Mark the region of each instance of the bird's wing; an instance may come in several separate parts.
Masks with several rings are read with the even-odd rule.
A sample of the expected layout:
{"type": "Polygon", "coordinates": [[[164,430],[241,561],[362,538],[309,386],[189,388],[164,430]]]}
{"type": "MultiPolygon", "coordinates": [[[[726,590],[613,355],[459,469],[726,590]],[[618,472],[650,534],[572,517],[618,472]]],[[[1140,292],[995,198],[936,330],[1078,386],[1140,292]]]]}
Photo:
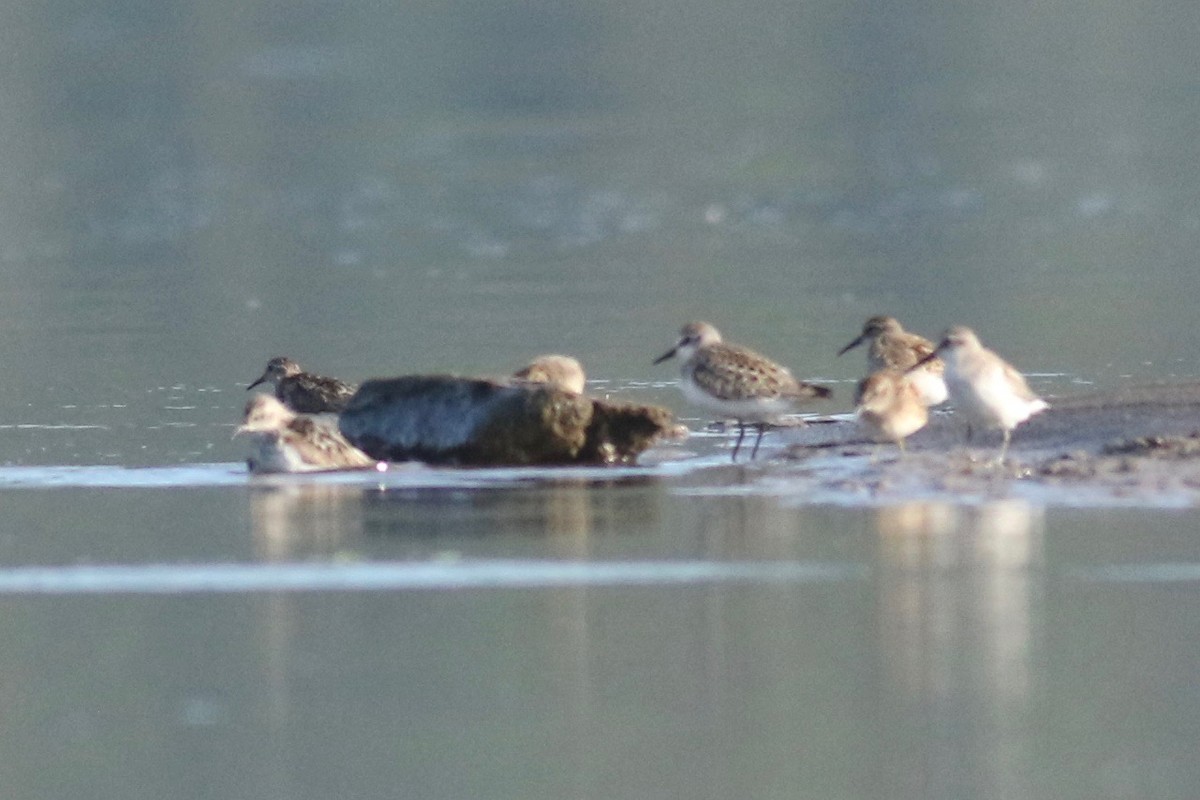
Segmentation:
{"type": "Polygon", "coordinates": [[[1010,383],[1015,394],[1023,400],[1030,401],[1040,399],[1038,395],[1030,388],[1024,376],[1011,365],[1006,362],[1002,362],[1004,378],[1010,383]]]}
{"type": "Polygon", "coordinates": [[[305,462],[311,464],[332,469],[369,466],[375,464],[375,460],[353,446],[338,433],[325,426],[307,418],[299,417],[288,426],[285,444],[294,448],[305,462]]]}

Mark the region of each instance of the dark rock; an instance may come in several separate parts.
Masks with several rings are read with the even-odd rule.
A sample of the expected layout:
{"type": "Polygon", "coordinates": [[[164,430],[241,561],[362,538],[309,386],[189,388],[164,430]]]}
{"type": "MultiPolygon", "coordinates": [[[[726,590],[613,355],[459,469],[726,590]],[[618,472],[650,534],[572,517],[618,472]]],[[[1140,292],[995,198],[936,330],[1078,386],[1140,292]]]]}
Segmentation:
{"type": "Polygon", "coordinates": [[[670,412],[657,407],[613,405],[547,385],[502,382],[451,376],[408,376],[365,382],[339,417],[339,428],[348,440],[375,458],[393,461],[416,460],[432,463],[480,466],[631,462],[673,423],[670,412]]]}
{"type": "Polygon", "coordinates": [[[1092,478],[1096,473],[1096,465],[1093,459],[1086,453],[1074,453],[1062,455],[1044,462],[1037,469],[1037,473],[1044,477],[1069,478],[1092,478]]]}
{"type": "Polygon", "coordinates": [[[1106,455],[1136,455],[1163,458],[1190,458],[1200,455],[1200,432],[1193,432],[1186,435],[1150,435],[1116,440],[1105,445],[1100,451],[1106,455]]]}
{"type": "Polygon", "coordinates": [[[585,444],[578,454],[578,461],[588,463],[622,463],[635,461],[636,456],[652,445],[658,438],[671,431],[674,425],[674,415],[668,410],[659,406],[622,404],[614,404],[597,400],[592,400],[593,411],[591,422],[587,428],[585,444]]]}

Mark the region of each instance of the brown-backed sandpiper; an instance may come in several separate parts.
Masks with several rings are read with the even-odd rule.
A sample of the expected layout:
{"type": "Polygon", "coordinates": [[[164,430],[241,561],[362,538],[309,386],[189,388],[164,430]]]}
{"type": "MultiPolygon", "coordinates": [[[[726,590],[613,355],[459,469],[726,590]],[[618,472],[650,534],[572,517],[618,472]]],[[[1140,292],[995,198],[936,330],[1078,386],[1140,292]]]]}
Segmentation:
{"type": "Polygon", "coordinates": [[[255,451],[247,462],[251,473],[287,473],[369,468],[376,466],[377,462],[347,442],[337,430],[310,417],[296,414],[271,395],[259,394],[247,402],[243,424],[235,430],[234,436],[247,435],[254,441],[255,451]]]}
{"type": "Polygon", "coordinates": [[[799,381],[784,367],[749,349],[724,342],[718,330],[706,322],[692,322],[682,328],[679,340],[672,349],[655,360],[655,365],[677,355],[682,359],[680,387],[686,399],[693,404],[738,420],[739,435],[732,454],[734,461],[743,440],[747,423],[754,423],[758,432],[751,458],[755,457],[767,423],[795,410],[796,406],[807,400],[832,396],[828,388],[799,381]]]}
{"type": "Polygon", "coordinates": [[[1006,456],[1012,431],[1016,426],[1049,407],[1048,403],[1033,392],[1022,375],[994,352],[984,347],[971,329],[964,326],[953,326],[946,331],[934,352],[917,363],[913,371],[939,355],[945,363],[945,377],[951,400],[957,413],[962,414],[970,424],[985,428],[1000,428],[1003,432],[1003,444],[997,460],[1001,464],[1006,456]]]}
{"type": "Polygon", "coordinates": [[[274,388],[275,397],[296,413],[340,413],[357,387],[335,379],[304,372],[296,362],[288,357],[274,357],[269,361],[262,375],[248,386],[248,390],[265,383],[271,384],[274,388]]]}
{"type": "MultiPolygon", "coordinates": [[[[838,352],[838,357],[863,343],[870,343],[867,351],[868,371],[872,373],[885,369],[904,371],[910,369],[935,351],[934,344],[923,337],[905,330],[894,317],[879,315],[867,320],[860,335],[838,352]]],[[[947,400],[948,392],[943,375],[944,365],[939,358],[927,362],[921,369],[909,373],[908,378],[923,403],[927,406],[939,405],[947,400]]]]}

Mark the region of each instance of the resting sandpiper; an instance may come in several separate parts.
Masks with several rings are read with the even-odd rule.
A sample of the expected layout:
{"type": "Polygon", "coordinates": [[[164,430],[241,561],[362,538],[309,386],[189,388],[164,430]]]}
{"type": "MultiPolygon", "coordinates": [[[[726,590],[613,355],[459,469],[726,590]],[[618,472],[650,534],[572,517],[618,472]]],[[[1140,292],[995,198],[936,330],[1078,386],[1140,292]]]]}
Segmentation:
{"type": "Polygon", "coordinates": [[[554,354],[537,356],[527,365],[514,373],[513,377],[521,381],[550,385],[567,392],[575,394],[583,394],[585,387],[586,377],[582,366],[578,360],[569,356],[554,354]]]}
{"type": "Polygon", "coordinates": [[[928,410],[910,378],[902,372],[894,369],[882,369],[872,373],[858,384],[855,399],[857,420],[868,429],[874,438],[892,440],[904,453],[906,437],[921,429],[928,421],[928,410]]]}
{"type": "Polygon", "coordinates": [[[255,443],[255,452],[248,461],[250,473],[287,473],[369,468],[376,466],[376,461],[350,444],[332,427],[315,421],[310,417],[296,414],[272,396],[259,393],[246,404],[243,424],[236,429],[234,435],[249,435],[255,443]]]}
{"type": "Polygon", "coordinates": [[[1000,428],[1003,432],[1003,443],[997,462],[1002,463],[1006,456],[1012,431],[1017,425],[1049,407],[1048,403],[1033,393],[1022,374],[995,353],[982,346],[976,334],[966,326],[953,326],[946,331],[934,352],[916,364],[912,370],[940,355],[944,361],[946,382],[956,413],[962,413],[970,424],[986,428],[1000,428]]]}
{"type": "Polygon", "coordinates": [[[272,357],[262,375],[248,386],[247,391],[263,383],[273,384],[275,397],[293,411],[300,413],[340,413],[357,387],[335,379],[304,372],[296,362],[288,357],[272,357]]]}
{"type": "Polygon", "coordinates": [[[755,457],[767,423],[793,410],[803,401],[832,396],[827,387],[800,382],[784,367],[749,349],[723,342],[718,330],[706,322],[693,322],[683,327],[677,345],[652,363],[657,364],[677,355],[683,360],[680,387],[686,399],[693,404],[738,420],[739,434],[732,456],[734,461],[744,437],[746,423],[754,423],[758,432],[751,458],[755,457]]]}

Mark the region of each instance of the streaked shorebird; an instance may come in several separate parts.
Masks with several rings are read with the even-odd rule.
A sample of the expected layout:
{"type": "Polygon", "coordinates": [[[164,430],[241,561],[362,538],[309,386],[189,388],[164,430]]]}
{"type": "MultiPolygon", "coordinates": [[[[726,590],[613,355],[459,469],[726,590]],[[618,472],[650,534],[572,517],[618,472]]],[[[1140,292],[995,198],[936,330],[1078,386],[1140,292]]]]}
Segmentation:
{"type": "Polygon", "coordinates": [[[247,462],[251,473],[288,473],[367,468],[377,466],[376,461],[347,442],[337,430],[303,415],[296,414],[271,395],[259,394],[247,402],[243,424],[235,430],[234,436],[247,435],[253,440],[256,450],[247,462]]]}
{"type": "Polygon", "coordinates": [[[576,394],[583,394],[585,387],[586,377],[582,366],[578,360],[569,356],[554,354],[537,356],[527,365],[514,373],[513,377],[521,381],[551,385],[559,389],[576,394]]]}
{"type": "Polygon", "coordinates": [[[928,421],[928,410],[909,376],[896,369],[882,369],[872,373],[858,384],[855,399],[857,420],[871,433],[873,438],[893,441],[904,452],[906,438],[922,428],[928,421]]]}
{"type": "Polygon", "coordinates": [[[296,413],[340,413],[357,387],[335,379],[304,372],[296,362],[288,357],[274,357],[269,361],[262,375],[248,386],[248,390],[265,383],[272,384],[276,398],[296,413]]]}
{"type": "Polygon", "coordinates": [[[803,401],[832,396],[829,388],[797,381],[786,368],[747,348],[725,343],[717,329],[706,322],[693,322],[683,327],[677,345],[652,363],[657,364],[678,355],[682,360],[680,387],[686,399],[693,404],[737,420],[739,433],[732,455],[734,461],[744,437],[747,423],[754,423],[758,432],[751,458],[755,457],[767,423],[791,411],[803,401]]]}
{"type": "MultiPolygon", "coordinates": [[[[908,370],[934,352],[934,344],[923,337],[905,330],[894,317],[879,315],[867,320],[860,335],[839,351],[838,357],[863,343],[870,343],[867,350],[868,372],[872,373],[885,369],[908,370]]],[[[927,406],[940,405],[947,400],[948,392],[943,375],[945,366],[940,359],[930,360],[919,370],[910,373],[908,378],[916,390],[922,402],[927,406]]]]}
{"type": "Polygon", "coordinates": [[[1005,459],[1012,431],[1016,426],[1049,407],[1048,403],[1032,392],[1023,376],[994,352],[982,346],[976,334],[966,326],[953,326],[946,331],[934,352],[917,363],[910,371],[939,356],[944,360],[946,382],[956,413],[962,413],[970,424],[985,428],[1000,428],[1003,432],[1003,443],[997,462],[1002,463],[1005,459]]]}

